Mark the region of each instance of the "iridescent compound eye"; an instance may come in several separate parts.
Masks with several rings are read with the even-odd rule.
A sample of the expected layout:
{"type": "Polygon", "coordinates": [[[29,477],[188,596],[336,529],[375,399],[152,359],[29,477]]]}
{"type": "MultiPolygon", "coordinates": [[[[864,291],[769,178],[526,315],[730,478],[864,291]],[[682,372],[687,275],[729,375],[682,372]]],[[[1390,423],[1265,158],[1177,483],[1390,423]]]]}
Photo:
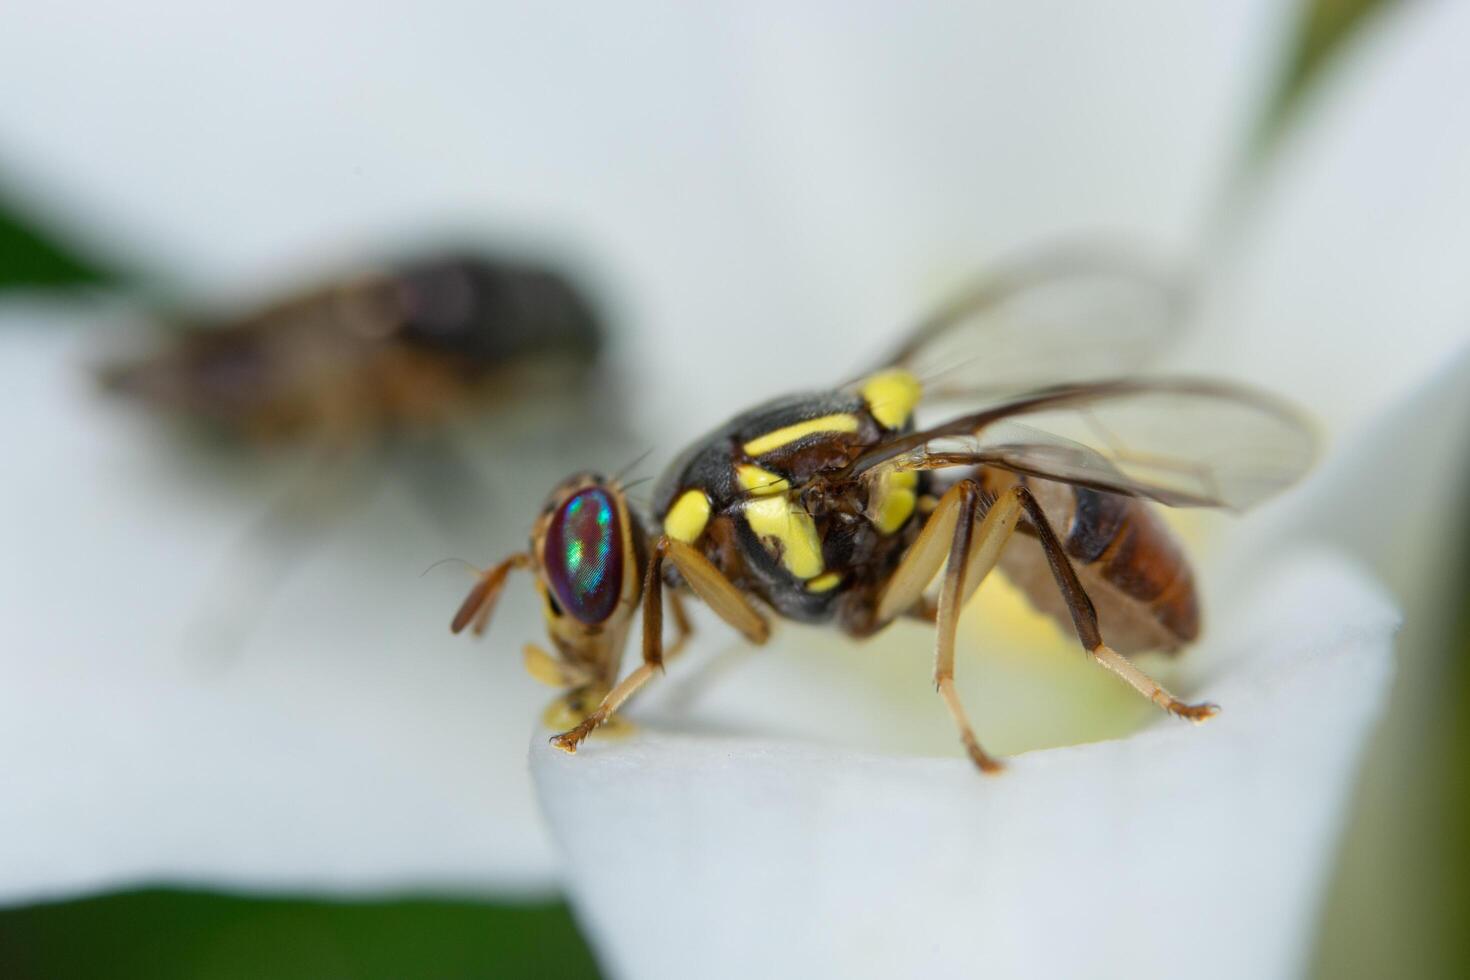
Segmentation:
{"type": "Polygon", "coordinates": [[[597,625],[607,620],[615,609],[621,593],[624,561],[622,538],[617,510],[608,492],[601,487],[589,487],[578,492],[565,501],[553,516],[545,538],[544,565],[550,587],[556,600],[565,611],[584,624],[597,625]]]}

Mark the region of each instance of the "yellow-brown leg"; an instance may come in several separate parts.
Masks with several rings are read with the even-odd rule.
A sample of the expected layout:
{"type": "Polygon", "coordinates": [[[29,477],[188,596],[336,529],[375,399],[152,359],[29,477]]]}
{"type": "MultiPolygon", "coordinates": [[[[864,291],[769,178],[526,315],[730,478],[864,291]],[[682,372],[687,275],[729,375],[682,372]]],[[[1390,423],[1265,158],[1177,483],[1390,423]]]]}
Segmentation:
{"type": "Polygon", "coordinates": [[[1003,766],[981,748],[954,686],[955,641],[961,609],[997,561],[1001,550],[1020,518],[1019,502],[1007,496],[993,504],[976,524],[984,493],[975,481],[964,480],[949,489],[937,503],[916,540],[885,587],[877,603],[877,622],[884,623],[901,614],[928,615],[930,608],[922,593],[943,564],[946,570],[933,616],[936,627],[936,653],[934,675],[936,688],[956,724],[968,755],[984,773],[998,772],[1003,766]]]}
{"type": "MultiPolygon", "coordinates": [[[[608,692],[597,709],[580,724],[552,738],[552,744],[572,754],[580,743],[598,727],[607,722],[622,704],[662,669],[664,656],[662,645],[662,561],[671,561],[694,592],[724,620],[753,643],[762,644],[769,636],[769,626],[764,618],[735,586],[697,550],[664,535],[656,545],[647,571],[643,596],[643,663],[608,692]]],[[[681,606],[676,603],[674,609],[676,628],[681,630],[674,647],[682,646],[688,634],[688,622],[681,606]]]]}
{"type": "Polygon", "coordinates": [[[981,498],[980,486],[970,481],[962,481],[946,493],[935,513],[948,509],[955,513],[948,560],[937,608],[935,678],[936,687],[960,732],[961,739],[971,760],[985,773],[999,772],[1003,765],[981,748],[954,687],[955,642],[960,612],[968,599],[997,561],[1000,551],[1019,519],[1019,507],[1004,497],[989,509],[977,527],[976,518],[981,498]]]}
{"type": "Polygon", "coordinates": [[[674,659],[682,652],[693,632],[693,628],[678,592],[672,590],[666,593],[666,598],[674,621],[675,635],[673,641],[664,648],[663,655],[664,662],[674,659]]]}
{"type": "Polygon", "coordinates": [[[1096,612],[1060,542],[1040,506],[1027,488],[1019,485],[1008,492],[1016,496],[1036,531],[1054,578],[1071,612],[1078,637],[1084,648],[1100,665],[1115,673],[1143,696],[1170,713],[1193,722],[1201,722],[1218,713],[1218,706],[1208,703],[1189,704],[1179,699],[1125,657],[1110,648],[1103,642],[1098,625],[1096,612]]]}
{"type": "Polygon", "coordinates": [[[531,567],[531,556],[526,553],[518,553],[507,558],[481,575],[457,612],[451,624],[451,631],[456,634],[472,623],[474,635],[483,635],[509,573],[513,569],[531,567]]]}

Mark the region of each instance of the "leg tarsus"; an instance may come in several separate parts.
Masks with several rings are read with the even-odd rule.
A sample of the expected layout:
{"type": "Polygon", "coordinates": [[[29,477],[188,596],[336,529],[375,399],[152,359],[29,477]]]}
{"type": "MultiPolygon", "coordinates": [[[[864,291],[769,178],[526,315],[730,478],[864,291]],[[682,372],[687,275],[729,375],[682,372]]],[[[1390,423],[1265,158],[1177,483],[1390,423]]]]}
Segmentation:
{"type": "Polygon", "coordinates": [[[1175,716],[1199,724],[1219,713],[1218,705],[1206,702],[1192,704],[1182,701],[1122,655],[1103,644],[1090,652],[1100,665],[1115,673],[1143,696],[1162,709],[1175,716]]]}
{"type": "Polygon", "coordinates": [[[1176,697],[1163,707],[1172,714],[1195,724],[1199,724],[1213,717],[1219,713],[1219,706],[1210,702],[1202,702],[1191,704],[1180,701],[1176,697]]]}
{"type": "Polygon", "coordinates": [[[980,745],[969,724],[954,687],[952,678],[940,682],[937,686],[938,692],[945,702],[960,731],[962,742],[971,761],[985,774],[993,775],[1004,771],[1005,765],[998,759],[986,753],[980,745]]]}

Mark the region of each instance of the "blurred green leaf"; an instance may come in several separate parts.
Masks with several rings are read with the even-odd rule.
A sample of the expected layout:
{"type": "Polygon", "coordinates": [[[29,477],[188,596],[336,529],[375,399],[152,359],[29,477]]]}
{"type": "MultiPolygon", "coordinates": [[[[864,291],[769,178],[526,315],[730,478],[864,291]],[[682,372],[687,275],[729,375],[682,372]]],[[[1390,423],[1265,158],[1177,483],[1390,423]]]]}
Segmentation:
{"type": "Polygon", "coordinates": [[[39,229],[34,222],[26,221],[9,202],[0,197],[0,290],[18,288],[51,288],[114,283],[120,279],[115,270],[109,270],[39,229]]]}
{"type": "Polygon", "coordinates": [[[1358,33],[1376,17],[1403,0],[1304,0],[1298,4],[1299,12],[1295,31],[1288,45],[1281,77],[1263,115],[1257,134],[1255,158],[1259,159],[1269,151],[1284,132],[1304,97],[1325,74],[1328,67],[1358,33]]]}
{"type": "Polygon", "coordinates": [[[506,905],[424,900],[340,903],[295,899],[249,898],[170,890],[148,890],[0,911],[0,975],[10,980],[45,980],[149,978],[153,980],[239,980],[270,977],[274,980],[360,980],[416,978],[597,978],[596,965],[564,904],[506,905]]]}
{"type": "Polygon", "coordinates": [[[1424,883],[1426,904],[1435,911],[1427,940],[1440,946],[1446,976],[1470,976],[1470,936],[1464,927],[1464,912],[1470,899],[1470,781],[1465,777],[1470,770],[1470,521],[1463,522],[1467,529],[1461,536],[1460,564],[1456,581],[1461,597],[1453,643],[1448,652],[1442,720],[1434,726],[1443,741],[1443,750],[1432,753],[1437,769],[1431,775],[1439,798],[1430,801],[1431,832],[1427,834],[1423,846],[1432,851],[1428,865],[1436,873],[1424,883]]]}

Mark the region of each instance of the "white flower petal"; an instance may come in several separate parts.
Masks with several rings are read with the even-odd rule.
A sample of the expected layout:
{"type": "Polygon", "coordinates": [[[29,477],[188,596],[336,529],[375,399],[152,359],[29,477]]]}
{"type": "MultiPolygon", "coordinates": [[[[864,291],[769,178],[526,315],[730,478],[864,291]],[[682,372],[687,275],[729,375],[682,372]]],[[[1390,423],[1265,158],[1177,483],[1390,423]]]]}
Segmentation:
{"type": "Polygon", "coordinates": [[[1470,30],[1470,4],[1430,3],[1398,7],[1360,37],[1315,99],[1309,100],[1229,253],[1187,360],[1212,372],[1238,375],[1297,399],[1338,435],[1362,424],[1405,396],[1417,381],[1448,362],[1470,337],[1470,287],[1461,257],[1470,253],[1470,198],[1463,175],[1470,171],[1470,127],[1445,115],[1445,94],[1470,90],[1470,60],[1464,56],[1463,39],[1470,30]]]}
{"type": "MultiPolygon", "coordinates": [[[[543,806],[567,860],[572,900],[611,973],[626,977],[888,976],[1111,976],[1286,977],[1298,974],[1355,764],[1388,687],[1395,613],[1377,588],[1340,558],[1319,554],[1284,561],[1257,582],[1249,601],[1222,619],[1201,661],[1211,668],[1189,688],[1225,705],[1221,716],[1199,729],[1166,721],[1130,738],[1025,754],[1001,778],[983,779],[966,760],[880,756],[808,743],[645,732],[626,740],[592,742],[571,758],[536,740],[531,761],[543,806]]],[[[846,727],[862,730],[868,719],[854,712],[846,727]]]]}
{"type": "Polygon", "coordinates": [[[1248,534],[1234,542],[1227,562],[1233,567],[1245,567],[1286,542],[1322,542],[1340,549],[1373,569],[1407,609],[1411,623],[1432,614],[1453,596],[1444,591],[1455,586],[1450,564],[1459,560],[1459,541],[1451,531],[1459,526],[1470,461],[1465,435],[1470,428],[1470,343],[1464,343],[1457,354],[1412,384],[1410,397],[1344,436],[1342,450],[1332,454],[1300,487],[1253,518],[1248,534]]]}

